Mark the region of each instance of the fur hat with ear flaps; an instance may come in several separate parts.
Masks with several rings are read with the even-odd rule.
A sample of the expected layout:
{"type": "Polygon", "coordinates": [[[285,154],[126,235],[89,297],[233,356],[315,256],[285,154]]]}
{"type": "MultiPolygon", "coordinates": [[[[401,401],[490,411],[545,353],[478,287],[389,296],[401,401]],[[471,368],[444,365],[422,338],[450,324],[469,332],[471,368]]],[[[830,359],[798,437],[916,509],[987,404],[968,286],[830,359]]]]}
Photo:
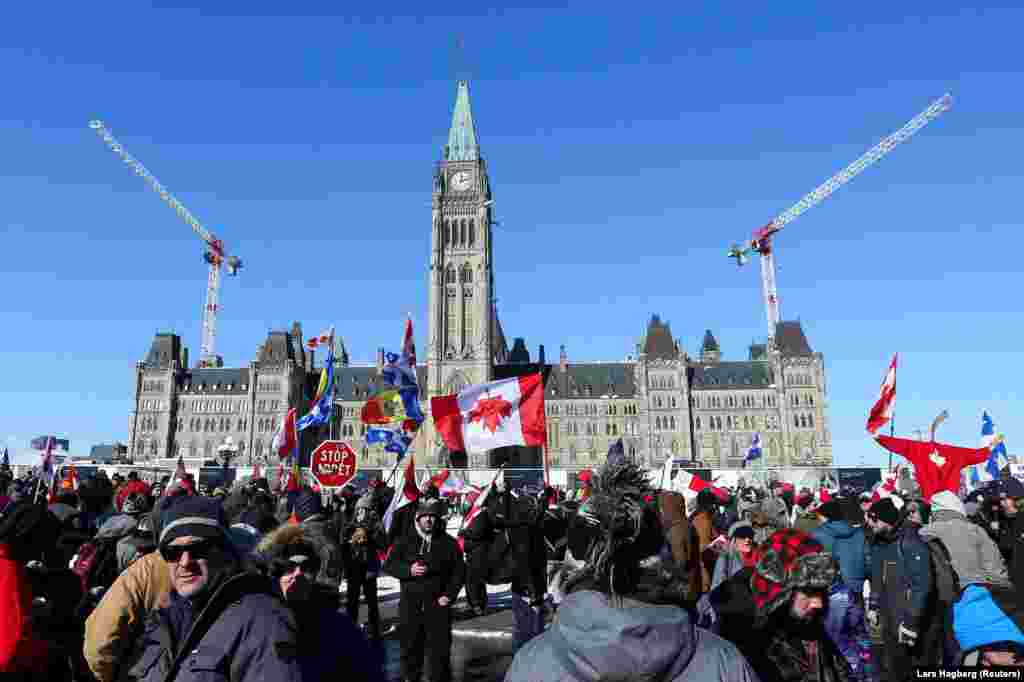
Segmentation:
{"type": "Polygon", "coordinates": [[[283,524],[262,538],[256,548],[256,564],[271,576],[276,576],[290,567],[291,559],[298,556],[306,557],[319,567],[322,550],[322,539],[301,525],[283,524]]]}
{"type": "Polygon", "coordinates": [[[823,546],[806,533],[797,529],[782,529],[773,534],[765,544],[758,548],[759,557],[751,582],[751,590],[757,609],[757,620],[765,619],[781,606],[788,602],[794,591],[826,592],[832,586],[837,574],[837,565],[832,556],[824,552],[823,546]]]}
{"type": "Polygon", "coordinates": [[[591,495],[580,512],[594,528],[595,535],[585,559],[585,566],[567,578],[565,585],[566,593],[576,589],[594,589],[615,595],[632,592],[636,589],[637,567],[644,554],[642,533],[645,529],[646,498],[656,493],[643,469],[631,462],[613,459],[592,474],[591,481],[591,495]]]}

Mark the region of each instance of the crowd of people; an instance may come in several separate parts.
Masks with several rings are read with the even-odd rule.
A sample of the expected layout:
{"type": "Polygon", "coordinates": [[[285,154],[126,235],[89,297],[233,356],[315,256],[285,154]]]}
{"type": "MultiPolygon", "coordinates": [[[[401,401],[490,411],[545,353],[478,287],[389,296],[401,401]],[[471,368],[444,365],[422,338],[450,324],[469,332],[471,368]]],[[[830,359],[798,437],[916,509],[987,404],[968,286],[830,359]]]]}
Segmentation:
{"type": "Polygon", "coordinates": [[[619,458],[590,474],[576,497],[553,488],[513,492],[500,477],[479,510],[443,498],[428,481],[412,504],[391,505],[395,491],[378,480],[360,494],[347,489],[329,498],[307,487],[281,494],[260,477],[226,489],[202,490],[188,474],[149,482],[102,473],[44,498],[38,481],[0,472],[0,671],[41,680],[100,681],[385,679],[378,578],[388,574],[400,583],[397,627],[403,680],[450,680],[453,606],[464,593],[471,617],[488,612],[488,584],[511,584],[515,620],[514,657],[505,678],[510,682],[617,679],[860,682],[909,679],[918,666],[1024,666],[1024,612],[1015,596],[1024,578],[1024,483],[1006,474],[973,493],[841,490],[829,497],[785,482],[701,491],[694,497],[655,486],[646,470],[619,458]],[[463,517],[457,532],[449,532],[447,520],[453,512],[463,517]]]}

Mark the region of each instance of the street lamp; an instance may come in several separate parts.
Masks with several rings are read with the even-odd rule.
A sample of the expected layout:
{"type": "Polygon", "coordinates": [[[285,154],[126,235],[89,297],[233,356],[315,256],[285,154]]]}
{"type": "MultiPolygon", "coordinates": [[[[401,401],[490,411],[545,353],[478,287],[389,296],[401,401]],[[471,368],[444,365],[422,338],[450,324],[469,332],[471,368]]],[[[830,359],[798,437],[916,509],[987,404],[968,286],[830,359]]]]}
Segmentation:
{"type": "Polygon", "coordinates": [[[232,459],[237,455],[239,445],[235,444],[231,436],[227,436],[222,444],[217,447],[217,456],[222,462],[223,468],[227,469],[232,459]]]}

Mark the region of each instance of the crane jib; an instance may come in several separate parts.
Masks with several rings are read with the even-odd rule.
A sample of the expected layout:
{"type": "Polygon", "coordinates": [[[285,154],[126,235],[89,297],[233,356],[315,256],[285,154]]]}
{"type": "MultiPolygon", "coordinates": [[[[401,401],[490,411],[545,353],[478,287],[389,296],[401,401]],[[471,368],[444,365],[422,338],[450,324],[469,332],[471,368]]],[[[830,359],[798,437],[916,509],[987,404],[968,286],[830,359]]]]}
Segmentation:
{"type": "Polygon", "coordinates": [[[220,359],[215,353],[216,329],[217,315],[220,309],[217,303],[220,278],[219,274],[221,265],[226,261],[229,275],[235,275],[242,266],[242,261],[234,256],[227,257],[223,242],[210,233],[173,194],[168,191],[138,160],[129,154],[100,120],[92,120],[89,125],[112,151],[116,154],[143,179],[146,183],[208,246],[202,257],[210,266],[209,270],[205,305],[203,309],[200,367],[220,367],[220,359]]]}

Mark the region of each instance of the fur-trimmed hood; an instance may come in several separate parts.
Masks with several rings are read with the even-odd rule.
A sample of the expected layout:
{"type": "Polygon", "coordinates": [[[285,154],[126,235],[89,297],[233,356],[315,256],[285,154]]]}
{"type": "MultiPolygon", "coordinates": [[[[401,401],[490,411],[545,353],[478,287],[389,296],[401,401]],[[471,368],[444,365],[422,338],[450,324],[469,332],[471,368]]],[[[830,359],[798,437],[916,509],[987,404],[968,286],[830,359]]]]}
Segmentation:
{"type": "Polygon", "coordinates": [[[319,552],[320,551],[318,533],[309,533],[309,529],[300,525],[285,524],[263,536],[256,548],[257,554],[267,558],[277,558],[283,556],[289,546],[304,543],[312,546],[319,552]]]}

